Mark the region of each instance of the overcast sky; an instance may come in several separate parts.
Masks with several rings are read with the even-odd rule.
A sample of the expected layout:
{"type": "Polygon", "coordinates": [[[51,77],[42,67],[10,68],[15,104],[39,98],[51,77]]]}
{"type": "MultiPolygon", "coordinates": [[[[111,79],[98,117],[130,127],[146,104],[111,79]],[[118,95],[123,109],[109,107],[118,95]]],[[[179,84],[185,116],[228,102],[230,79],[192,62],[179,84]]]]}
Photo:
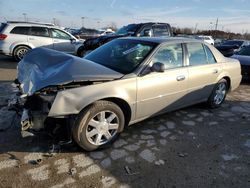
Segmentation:
{"type": "Polygon", "coordinates": [[[186,27],[195,28],[197,23],[197,29],[206,29],[215,28],[216,19],[219,18],[218,29],[228,31],[239,32],[241,33],[250,32],[250,0],[182,0],[20,0],[0,0],[0,23],[6,20],[24,20],[24,17],[23,13],[26,13],[29,21],[53,22],[54,17],[61,26],[78,28],[82,26],[82,21],[81,17],[85,17],[84,22],[84,26],[93,28],[102,27],[114,22],[119,27],[131,23],[147,22],[152,21],[163,22],[167,22],[176,27],[186,27]]]}

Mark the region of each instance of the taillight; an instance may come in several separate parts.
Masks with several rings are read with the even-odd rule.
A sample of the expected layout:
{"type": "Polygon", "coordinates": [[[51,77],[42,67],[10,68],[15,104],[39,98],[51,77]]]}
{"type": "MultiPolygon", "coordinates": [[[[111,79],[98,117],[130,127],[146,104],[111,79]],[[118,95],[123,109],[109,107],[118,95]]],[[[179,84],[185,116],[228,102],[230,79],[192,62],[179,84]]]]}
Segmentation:
{"type": "Polygon", "coordinates": [[[7,38],[7,35],[3,34],[0,34],[0,40],[5,40],[3,39],[7,38]]]}

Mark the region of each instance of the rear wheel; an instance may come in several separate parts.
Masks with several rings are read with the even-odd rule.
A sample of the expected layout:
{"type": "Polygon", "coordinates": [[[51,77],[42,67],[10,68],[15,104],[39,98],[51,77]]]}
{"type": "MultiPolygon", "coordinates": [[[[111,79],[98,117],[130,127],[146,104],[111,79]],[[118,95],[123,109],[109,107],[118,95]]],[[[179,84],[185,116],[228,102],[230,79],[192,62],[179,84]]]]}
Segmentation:
{"type": "Polygon", "coordinates": [[[30,49],[29,47],[25,46],[19,46],[15,48],[13,54],[14,58],[16,61],[20,61],[30,49]]]}
{"type": "Polygon", "coordinates": [[[73,136],[75,141],[84,149],[88,151],[92,151],[96,149],[100,148],[111,143],[116,139],[120,132],[122,132],[124,128],[124,115],[122,111],[119,106],[112,102],[106,101],[97,101],[82,112],[79,115],[74,125],[73,130],[73,136]]]}
{"type": "Polygon", "coordinates": [[[216,108],[220,106],[224,101],[225,100],[228,89],[228,84],[226,80],[225,79],[221,79],[215,86],[207,102],[209,106],[209,107],[214,108],[216,108]]]}

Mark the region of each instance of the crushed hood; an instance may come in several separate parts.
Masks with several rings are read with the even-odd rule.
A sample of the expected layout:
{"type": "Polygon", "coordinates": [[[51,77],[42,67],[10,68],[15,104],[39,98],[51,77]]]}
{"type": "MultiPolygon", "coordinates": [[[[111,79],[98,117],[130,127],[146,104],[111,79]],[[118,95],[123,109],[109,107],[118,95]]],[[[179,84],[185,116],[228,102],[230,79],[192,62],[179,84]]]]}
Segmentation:
{"type": "Polygon", "coordinates": [[[17,79],[21,84],[21,88],[24,94],[31,95],[37,91],[48,86],[56,85],[60,85],[76,81],[97,81],[112,80],[120,78],[124,75],[108,68],[88,60],[77,57],[53,50],[45,48],[36,48],[29,51],[22,60],[18,63],[18,72],[17,79]]]}

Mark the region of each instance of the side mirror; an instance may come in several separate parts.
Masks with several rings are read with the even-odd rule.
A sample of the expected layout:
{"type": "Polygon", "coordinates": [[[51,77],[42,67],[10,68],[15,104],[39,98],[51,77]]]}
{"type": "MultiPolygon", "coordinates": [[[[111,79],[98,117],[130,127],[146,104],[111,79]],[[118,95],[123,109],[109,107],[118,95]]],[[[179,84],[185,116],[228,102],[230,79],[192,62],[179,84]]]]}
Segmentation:
{"type": "Polygon", "coordinates": [[[152,32],[151,29],[145,29],[144,32],[143,36],[150,37],[152,36],[152,32]]]}
{"type": "Polygon", "coordinates": [[[156,72],[164,72],[165,70],[165,65],[163,63],[157,62],[153,64],[151,68],[151,71],[156,72]]]}
{"type": "Polygon", "coordinates": [[[76,42],[76,39],[75,38],[71,38],[70,40],[72,44],[76,42]]]}

